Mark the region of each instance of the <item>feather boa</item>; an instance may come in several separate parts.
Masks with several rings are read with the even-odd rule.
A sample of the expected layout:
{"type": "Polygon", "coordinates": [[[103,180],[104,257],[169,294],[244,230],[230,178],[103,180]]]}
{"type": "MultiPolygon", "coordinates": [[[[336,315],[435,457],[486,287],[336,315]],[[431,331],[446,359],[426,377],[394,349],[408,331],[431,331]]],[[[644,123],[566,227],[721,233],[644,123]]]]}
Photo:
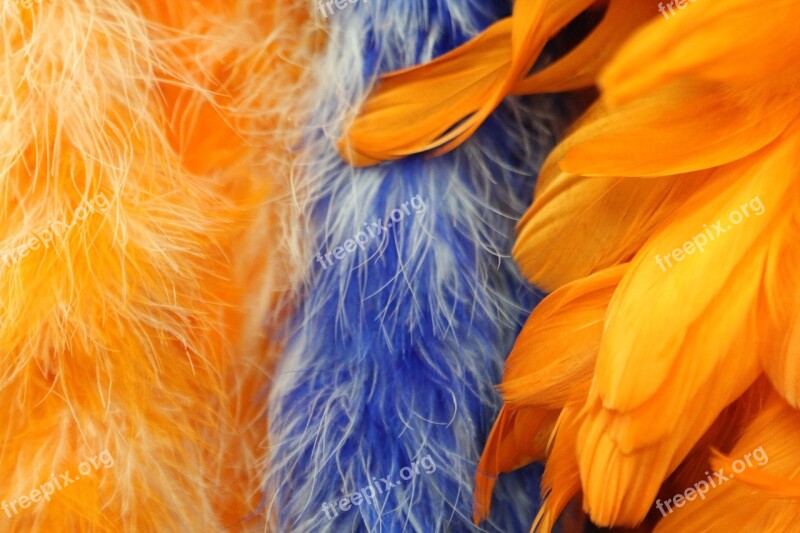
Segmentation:
{"type": "MultiPolygon", "coordinates": [[[[470,0],[369,1],[349,6],[329,18],[329,47],[315,69],[315,90],[307,96],[313,116],[300,147],[294,191],[311,237],[305,250],[307,281],[288,344],[279,366],[270,400],[270,468],[267,475],[268,513],[280,531],[418,531],[471,530],[473,477],[482,444],[499,405],[494,385],[499,379],[503,359],[534,298],[508,257],[513,225],[530,197],[536,163],[553,130],[551,101],[509,100],[467,146],[441,159],[414,158],[369,169],[351,169],[340,160],[335,144],[354,104],[366,95],[379,72],[415,64],[451,49],[501,15],[498,6],[470,0]]],[[[496,489],[504,502],[484,526],[490,530],[517,531],[527,529],[536,509],[527,503],[539,493],[534,470],[508,476],[496,489]]]]}
{"type": "Polygon", "coordinates": [[[300,25],[302,15],[257,1],[204,2],[203,8],[183,2],[59,1],[33,4],[29,1],[0,15],[0,123],[2,127],[0,158],[0,240],[4,267],[0,276],[2,447],[0,458],[3,531],[210,531],[237,524],[259,505],[261,485],[257,466],[263,459],[263,407],[250,401],[265,387],[265,355],[274,349],[257,327],[276,296],[271,292],[285,281],[277,256],[263,241],[280,217],[269,198],[280,194],[276,166],[285,158],[271,139],[282,94],[295,80],[294,68],[277,59],[283,49],[292,49],[291,28],[300,25]]]}

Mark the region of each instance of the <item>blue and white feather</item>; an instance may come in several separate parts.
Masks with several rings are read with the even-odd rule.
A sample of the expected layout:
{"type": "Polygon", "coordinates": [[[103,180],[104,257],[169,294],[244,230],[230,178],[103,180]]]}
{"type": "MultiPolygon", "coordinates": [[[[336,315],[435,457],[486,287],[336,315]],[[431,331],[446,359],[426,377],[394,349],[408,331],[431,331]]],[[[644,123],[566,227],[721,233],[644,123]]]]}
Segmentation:
{"type": "Polygon", "coordinates": [[[508,99],[467,144],[439,158],[414,157],[365,169],[350,168],[340,159],[334,144],[380,73],[421,63],[454,48],[511,10],[510,2],[479,0],[361,0],[327,14],[328,46],[315,68],[315,83],[305,100],[313,111],[293,177],[297,208],[304,217],[308,271],[298,301],[289,341],[276,372],[269,413],[270,464],[267,475],[267,512],[280,531],[528,531],[537,510],[529,504],[539,493],[539,469],[532,467],[502,478],[497,485],[492,517],[478,528],[471,522],[475,468],[500,402],[494,385],[500,381],[503,361],[537,297],[524,281],[509,256],[516,221],[531,200],[534,179],[543,156],[553,142],[557,111],[551,99],[508,99]]]}

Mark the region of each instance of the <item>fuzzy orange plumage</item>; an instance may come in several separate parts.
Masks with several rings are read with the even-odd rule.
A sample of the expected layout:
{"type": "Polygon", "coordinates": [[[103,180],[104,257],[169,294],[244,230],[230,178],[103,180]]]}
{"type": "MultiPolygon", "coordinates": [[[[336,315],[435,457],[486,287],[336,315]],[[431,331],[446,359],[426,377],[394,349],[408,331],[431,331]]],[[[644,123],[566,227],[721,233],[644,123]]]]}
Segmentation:
{"type": "Polygon", "coordinates": [[[276,19],[289,28],[303,20],[299,12],[264,2],[184,3],[62,0],[3,15],[0,54],[5,91],[0,106],[3,128],[0,173],[2,184],[2,243],[10,248],[43,228],[51,217],[72,213],[81,202],[101,194],[111,201],[108,211],[87,218],[51,246],[19,260],[0,276],[3,298],[0,343],[4,371],[0,399],[4,406],[1,497],[15,504],[13,516],[2,517],[4,531],[208,531],[236,525],[259,507],[264,409],[249,402],[266,387],[264,354],[271,349],[259,328],[283,269],[261,234],[275,228],[279,211],[263,201],[280,193],[270,175],[281,158],[265,156],[275,141],[263,138],[276,128],[273,111],[295,77],[295,67],[277,60],[276,46],[293,47],[292,39],[270,41],[276,19]],[[76,469],[77,463],[106,449],[115,457],[114,468],[85,476],[45,502],[21,508],[22,497],[57,473],[76,469]]]}

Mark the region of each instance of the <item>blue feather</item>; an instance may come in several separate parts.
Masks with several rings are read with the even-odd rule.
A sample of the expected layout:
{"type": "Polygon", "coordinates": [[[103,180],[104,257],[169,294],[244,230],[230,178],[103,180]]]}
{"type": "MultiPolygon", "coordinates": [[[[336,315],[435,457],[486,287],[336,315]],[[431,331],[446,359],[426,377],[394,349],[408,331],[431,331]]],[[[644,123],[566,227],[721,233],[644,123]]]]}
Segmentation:
{"type": "Polygon", "coordinates": [[[551,99],[509,99],[464,146],[440,158],[414,157],[365,169],[346,167],[335,150],[335,142],[359,102],[365,97],[377,74],[424,61],[448,51],[509,12],[510,3],[469,0],[361,0],[329,16],[330,44],[316,71],[316,88],[307,97],[314,116],[300,153],[296,187],[306,199],[299,207],[313,238],[308,244],[309,270],[289,341],[280,362],[270,398],[269,432],[271,465],[267,475],[268,511],[281,531],[528,531],[537,509],[529,504],[538,497],[539,471],[535,466],[503,477],[497,485],[492,517],[478,529],[471,524],[472,492],[476,464],[500,402],[494,385],[501,379],[502,363],[538,296],[526,285],[509,256],[515,223],[529,202],[541,157],[552,144],[557,112],[551,99]]]}

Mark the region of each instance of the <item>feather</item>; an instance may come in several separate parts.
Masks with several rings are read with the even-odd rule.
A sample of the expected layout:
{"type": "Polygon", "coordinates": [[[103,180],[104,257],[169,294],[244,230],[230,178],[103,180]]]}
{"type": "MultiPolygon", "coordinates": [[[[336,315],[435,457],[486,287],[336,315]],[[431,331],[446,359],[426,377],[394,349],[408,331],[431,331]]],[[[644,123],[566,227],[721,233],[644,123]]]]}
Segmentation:
{"type": "MultiPolygon", "coordinates": [[[[536,526],[549,531],[569,498],[582,492],[583,508],[596,525],[674,531],[746,530],[795,530],[796,509],[784,501],[796,497],[796,464],[782,472],[753,471],[742,475],[743,491],[729,484],[703,504],[682,506],[666,519],[653,510],[658,498],[694,473],[709,459],[708,446],[724,446],[724,455],[714,458],[715,467],[736,456],[730,449],[756,445],[756,419],[772,417],[774,403],[785,415],[765,437],[792,463],[797,440],[790,432],[798,396],[797,357],[797,197],[798,142],[797,69],[787,68],[798,51],[792,25],[798,2],[778,2],[765,7],[753,0],[737,0],[727,5],[696,3],[669,23],[655,20],[629,37],[600,75],[600,99],[545,162],[534,207],[520,225],[520,239],[515,250],[526,275],[553,293],[586,281],[615,264],[629,263],[603,314],[583,318],[601,337],[574,335],[554,344],[518,342],[520,361],[553,360],[552,371],[518,381],[515,400],[531,400],[552,408],[542,398],[564,399],[562,381],[570,385],[584,359],[563,361],[564,352],[582,354],[600,347],[592,375],[580,374],[577,383],[592,382],[585,398],[576,395],[577,406],[563,408],[554,427],[544,478],[546,491],[563,481],[554,507],[547,496],[536,526]],[[752,33],[745,30],[755,13],[769,19],[752,33]],[[766,495],[749,503],[755,489],[766,495]],[[556,458],[557,472],[550,469],[551,458],[556,458]]],[[[550,316],[534,312],[526,331],[546,330],[550,316]]],[[[507,414],[501,434],[517,434],[507,414]]],[[[531,436],[540,439],[540,426],[533,426],[531,436]]],[[[563,78],[547,81],[567,85],[573,80],[563,78]]]]}
{"type": "Polygon", "coordinates": [[[680,79],[692,78],[723,84],[733,93],[745,89],[757,91],[799,81],[797,69],[790,68],[799,60],[796,36],[786,28],[787,22],[800,18],[800,5],[794,1],[781,1],[767,4],[746,0],[732,0],[724,4],[692,5],[694,14],[686,13],[666,22],[659,17],[643,27],[625,44],[600,78],[599,82],[608,103],[619,104],[680,79]]]}
{"type": "Polygon", "coordinates": [[[373,165],[382,160],[390,160],[430,150],[437,156],[454,149],[472,135],[508,94],[526,77],[548,40],[592,4],[592,0],[547,0],[539,2],[515,2],[513,17],[496,22],[482,33],[462,46],[426,64],[401,70],[384,77],[373,94],[337,144],[344,158],[358,166],[373,165]]]}
{"type": "Polygon", "coordinates": [[[609,3],[602,19],[591,33],[569,53],[518,83],[514,88],[514,94],[528,94],[544,92],[558,92],[593,86],[601,69],[617,51],[633,30],[654,15],[652,7],[649,3],[635,0],[629,1],[620,1],[616,0],[609,3]]]}
{"type": "MultiPolygon", "coordinates": [[[[494,385],[499,380],[502,361],[535,297],[508,257],[512,227],[533,187],[531,169],[540,162],[542,147],[550,142],[551,130],[549,100],[513,100],[499,110],[472,142],[438,160],[413,159],[369,168],[350,168],[341,160],[335,144],[354,104],[367,94],[378,73],[427,60],[467,40],[503,13],[469,0],[386,2],[357,3],[329,19],[330,44],[315,71],[316,89],[307,96],[314,114],[302,143],[294,185],[304,222],[313,236],[304,252],[309,265],[290,339],[280,363],[269,402],[271,459],[266,482],[272,494],[267,506],[276,528],[283,531],[417,531],[478,530],[471,523],[473,480],[479,452],[500,405],[494,385]],[[351,495],[371,486],[371,479],[403,482],[369,498],[353,506],[351,495]],[[434,467],[406,481],[399,478],[404,469],[425,459],[434,467]],[[364,245],[343,253],[346,240],[357,239],[364,245]],[[397,211],[393,225],[380,230],[397,211]]],[[[527,503],[538,491],[534,467],[501,480],[496,490],[502,500],[484,527],[490,531],[517,531],[528,527],[536,509],[527,503]]]]}
{"type": "Polygon", "coordinates": [[[723,165],[753,153],[775,140],[793,120],[790,110],[797,107],[795,97],[786,98],[776,94],[753,101],[747,92],[723,91],[706,83],[677,81],[656,89],[644,97],[609,111],[564,141],[569,148],[560,165],[563,171],[586,176],[604,176],[649,177],[686,173],[723,165]],[[715,135],[698,135],[707,120],[708,113],[715,117],[715,135]]]}
{"type": "MultiPolygon", "coordinates": [[[[209,531],[231,526],[253,512],[261,498],[258,472],[265,406],[250,404],[251,396],[267,386],[262,365],[272,343],[246,329],[253,321],[262,322],[282,270],[273,253],[265,254],[258,226],[277,219],[276,207],[266,202],[278,182],[262,162],[272,149],[256,131],[271,132],[267,105],[280,97],[271,76],[255,79],[248,72],[262,70],[273,26],[254,23],[247,13],[264,13],[254,2],[239,2],[239,11],[228,13],[230,4],[205,11],[170,5],[167,16],[122,0],[63,1],[42,3],[0,16],[1,139],[0,162],[0,251],[4,262],[0,278],[0,355],[3,370],[0,393],[3,410],[0,494],[7,509],[3,531],[209,531]],[[74,481],[45,500],[21,509],[23,497],[65,471],[74,481]],[[100,457],[103,466],[84,467],[100,457]]],[[[294,67],[278,62],[284,75],[294,67]]]]}
{"type": "Polygon", "coordinates": [[[688,175],[659,178],[645,182],[635,178],[590,178],[557,171],[555,166],[546,166],[541,176],[535,201],[518,225],[514,256],[521,269],[531,282],[546,290],[551,290],[614,265],[630,260],[663,221],[678,209],[693,193],[696,187],[706,181],[711,173],[703,171],[688,175]]]}
{"type": "Polygon", "coordinates": [[[544,0],[536,2],[515,1],[513,15],[492,25],[475,38],[454,50],[425,64],[385,74],[371,96],[339,141],[338,146],[344,158],[360,167],[428,151],[437,156],[452,150],[471,136],[507,95],[563,90],[591,86],[602,67],[630,33],[654,15],[646,4],[637,0],[613,0],[596,29],[572,51],[534,74],[529,74],[546,43],[581,13],[592,8],[591,0],[544,0]]]}
{"type": "Polygon", "coordinates": [[[495,423],[484,450],[476,476],[476,493],[475,520],[479,521],[488,516],[494,480],[500,473],[506,473],[541,459],[546,455],[555,455],[552,462],[549,457],[543,484],[545,496],[551,495],[537,518],[552,524],[580,486],[576,459],[572,456],[569,488],[563,488],[565,451],[562,446],[547,447],[554,435],[557,442],[564,442],[574,451],[574,435],[568,438],[565,433],[577,433],[578,428],[566,413],[570,413],[586,399],[601,337],[602,319],[610,298],[626,267],[620,266],[564,287],[547,297],[535,310],[521,332],[507,362],[501,389],[506,403],[495,423]],[[559,354],[557,358],[549,359],[552,353],[559,354]],[[587,342],[575,342],[576,337],[587,342]]]}
{"type": "Polygon", "coordinates": [[[730,451],[724,455],[715,451],[706,471],[721,472],[722,477],[715,475],[707,482],[705,474],[695,480],[705,482],[707,487],[701,501],[687,502],[679,509],[675,508],[657,525],[656,532],[677,531],[715,531],[719,528],[748,531],[753,530],[773,532],[792,531],[800,514],[800,502],[798,502],[797,459],[796,443],[799,437],[800,419],[796,410],[792,409],[775,394],[763,394],[759,412],[749,420],[730,451]]]}

